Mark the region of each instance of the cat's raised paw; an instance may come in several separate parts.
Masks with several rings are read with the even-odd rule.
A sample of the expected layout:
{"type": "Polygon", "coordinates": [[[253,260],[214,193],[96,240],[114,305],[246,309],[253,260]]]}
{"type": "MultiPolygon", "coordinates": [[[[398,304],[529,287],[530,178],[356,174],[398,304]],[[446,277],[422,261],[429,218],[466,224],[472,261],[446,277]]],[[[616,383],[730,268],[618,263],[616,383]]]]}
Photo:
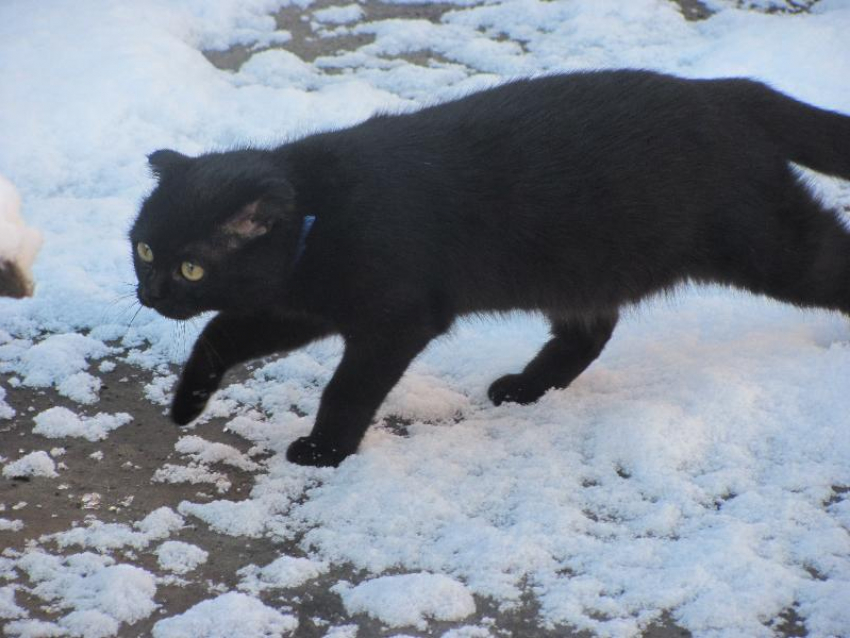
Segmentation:
{"type": "Polygon", "coordinates": [[[494,405],[498,406],[504,402],[512,402],[522,404],[527,404],[532,403],[539,399],[545,392],[546,388],[542,389],[535,384],[531,383],[521,374],[509,374],[501,377],[492,383],[488,391],[488,396],[494,405]]]}
{"type": "Polygon", "coordinates": [[[308,436],[299,438],[292,443],[287,450],[286,456],[289,461],[300,465],[322,467],[337,467],[349,454],[349,452],[345,452],[320,442],[308,436]]]}

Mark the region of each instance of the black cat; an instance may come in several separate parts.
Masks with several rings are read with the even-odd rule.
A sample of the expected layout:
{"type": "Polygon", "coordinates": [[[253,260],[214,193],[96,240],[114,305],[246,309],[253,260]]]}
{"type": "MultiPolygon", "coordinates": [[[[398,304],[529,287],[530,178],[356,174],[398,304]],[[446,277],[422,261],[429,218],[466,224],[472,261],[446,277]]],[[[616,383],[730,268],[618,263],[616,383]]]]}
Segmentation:
{"type": "Polygon", "coordinates": [[[790,162],[850,179],[850,117],[809,106],[750,80],[687,80],[649,72],[625,70],[571,74],[517,81],[417,112],[377,116],[348,129],[318,134],[269,150],[245,149],[190,158],[173,151],[159,150],[148,159],[160,182],[143,205],[131,233],[141,302],[174,319],[185,319],[203,311],[218,311],[195,345],[175,393],[172,420],[184,425],[199,415],[227,369],[245,360],[294,349],[333,333],[346,340],[342,361],[324,392],[312,433],[290,445],[287,458],[300,464],[335,465],[356,450],[376,410],[416,355],[460,315],[515,310],[543,312],[551,322],[552,338],[522,372],[501,377],[488,389],[492,402],[533,402],[550,388],[566,388],[601,352],[616,326],[619,308],[687,280],[726,284],[802,306],[850,311],[850,235],[801,182],[790,162]]]}

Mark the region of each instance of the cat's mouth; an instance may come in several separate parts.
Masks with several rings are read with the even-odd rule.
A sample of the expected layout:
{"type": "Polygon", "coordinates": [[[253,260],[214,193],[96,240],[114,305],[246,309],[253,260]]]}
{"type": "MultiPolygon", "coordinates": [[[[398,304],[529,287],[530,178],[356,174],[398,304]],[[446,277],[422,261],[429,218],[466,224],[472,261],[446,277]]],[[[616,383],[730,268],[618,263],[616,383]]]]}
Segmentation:
{"type": "Polygon", "coordinates": [[[172,305],[167,300],[161,299],[153,301],[147,298],[141,293],[138,296],[140,302],[143,306],[154,310],[161,315],[167,318],[175,320],[187,320],[201,314],[201,311],[172,305]]]}
{"type": "Polygon", "coordinates": [[[198,311],[189,311],[181,309],[172,309],[161,307],[151,307],[161,315],[167,318],[175,320],[188,320],[200,314],[198,311]]]}

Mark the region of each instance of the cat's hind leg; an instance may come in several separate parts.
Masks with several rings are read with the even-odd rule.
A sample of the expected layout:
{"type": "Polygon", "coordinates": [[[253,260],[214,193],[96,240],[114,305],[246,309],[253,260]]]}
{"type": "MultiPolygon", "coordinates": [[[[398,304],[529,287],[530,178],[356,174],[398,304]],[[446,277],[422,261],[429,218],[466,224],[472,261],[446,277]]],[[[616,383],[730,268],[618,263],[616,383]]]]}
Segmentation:
{"type": "Polygon", "coordinates": [[[550,389],[565,388],[598,357],[610,338],[619,316],[615,313],[583,318],[551,319],[551,329],[552,337],[520,373],[506,375],[493,382],[488,391],[489,398],[496,406],[506,401],[526,404],[534,402],[550,389]]]}
{"type": "Polygon", "coordinates": [[[850,233],[838,218],[836,212],[828,209],[795,177],[776,184],[780,201],[769,208],[766,215],[753,216],[753,222],[733,240],[726,242],[728,252],[720,259],[729,271],[727,277],[721,277],[720,281],[802,307],[837,310],[850,315],[850,233]]]}

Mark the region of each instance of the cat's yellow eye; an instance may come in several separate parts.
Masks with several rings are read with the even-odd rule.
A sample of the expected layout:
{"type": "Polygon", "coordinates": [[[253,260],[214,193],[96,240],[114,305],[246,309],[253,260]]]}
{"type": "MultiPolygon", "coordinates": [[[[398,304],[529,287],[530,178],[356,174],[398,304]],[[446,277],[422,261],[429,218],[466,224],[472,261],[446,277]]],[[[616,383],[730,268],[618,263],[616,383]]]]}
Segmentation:
{"type": "Polygon", "coordinates": [[[204,276],[204,269],[198,265],[188,261],[184,261],[181,265],[181,273],[185,279],[193,282],[198,281],[204,276]]]}
{"type": "Polygon", "coordinates": [[[141,260],[147,263],[151,263],[154,259],[153,251],[151,249],[146,243],[139,242],[136,247],[137,253],[141,260]]]}

